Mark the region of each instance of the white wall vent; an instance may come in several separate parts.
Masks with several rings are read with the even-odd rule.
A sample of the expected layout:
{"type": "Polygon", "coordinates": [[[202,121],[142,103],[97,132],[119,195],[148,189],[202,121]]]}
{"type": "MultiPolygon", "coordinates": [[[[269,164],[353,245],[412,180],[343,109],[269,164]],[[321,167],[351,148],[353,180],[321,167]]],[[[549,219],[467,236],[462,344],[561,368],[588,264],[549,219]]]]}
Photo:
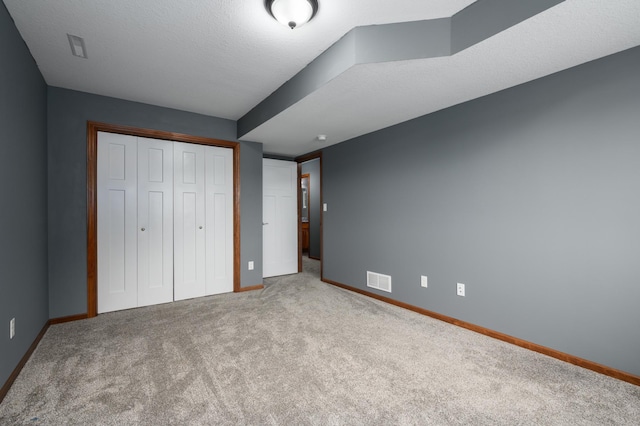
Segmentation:
{"type": "Polygon", "coordinates": [[[391,276],[386,275],[373,272],[367,271],[367,286],[380,290],[391,293],[392,289],[391,276]]]}

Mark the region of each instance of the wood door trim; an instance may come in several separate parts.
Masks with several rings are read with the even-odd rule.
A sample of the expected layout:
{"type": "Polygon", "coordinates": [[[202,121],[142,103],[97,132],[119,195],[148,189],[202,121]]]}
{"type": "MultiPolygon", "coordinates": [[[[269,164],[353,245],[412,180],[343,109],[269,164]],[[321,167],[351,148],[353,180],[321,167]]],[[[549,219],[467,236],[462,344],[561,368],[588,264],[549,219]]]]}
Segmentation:
{"type": "Polygon", "coordinates": [[[236,142],[171,132],[89,121],[87,125],[87,314],[88,318],[95,317],[97,313],[97,138],[98,132],[104,132],[197,144],[229,148],[233,149],[233,199],[234,269],[233,288],[234,292],[243,291],[240,282],[241,269],[240,252],[240,144],[236,142]]]}
{"type": "Polygon", "coordinates": [[[309,161],[317,158],[321,158],[322,156],[322,151],[315,151],[310,153],[299,156],[294,159],[296,162],[301,163],[309,161]]]}
{"type": "MultiPolygon", "coordinates": [[[[298,163],[298,183],[299,181],[298,190],[299,194],[298,195],[299,212],[298,213],[298,231],[299,241],[298,245],[299,253],[298,261],[299,265],[299,271],[297,272],[302,272],[302,262],[303,242],[302,233],[303,225],[301,216],[303,200],[302,199],[302,192],[301,183],[303,179],[307,178],[307,198],[308,196],[307,205],[307,217],[308,219],[307,224],[308,232],[310,232],[310,226],[309,228],[311,217],[310,191],[311,181],[309,173],[301,174],[301,163],[298,163]]],[[[310,245],[307,249],[308,252],[310,252],[310,245]]]]}
{"type": "Polygon", "coordinates": [[[299,161],[297,164],[297,183],[298,181],[297,190],[297,201],[298,199],[297,208],[297,215],[298,253],[298,273],[303,272],[302,255],[302,236],[301,213],[302,205],[301,198],[302,194],[301,187],[301,169],[302,165],[299,161]]]}

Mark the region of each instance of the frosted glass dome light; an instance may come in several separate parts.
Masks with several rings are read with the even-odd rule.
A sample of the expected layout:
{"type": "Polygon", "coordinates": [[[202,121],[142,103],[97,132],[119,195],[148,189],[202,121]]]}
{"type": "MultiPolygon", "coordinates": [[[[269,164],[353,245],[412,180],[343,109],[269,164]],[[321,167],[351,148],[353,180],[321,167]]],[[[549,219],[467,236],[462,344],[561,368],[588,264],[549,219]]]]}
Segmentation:
{"type": "Polygon", "coordinates": [[[316,13],[318,8],[317,0],[267,0],[266,6],[268,10],[276,20],[292,29],[299,27],[311,20],[316,13]]]}

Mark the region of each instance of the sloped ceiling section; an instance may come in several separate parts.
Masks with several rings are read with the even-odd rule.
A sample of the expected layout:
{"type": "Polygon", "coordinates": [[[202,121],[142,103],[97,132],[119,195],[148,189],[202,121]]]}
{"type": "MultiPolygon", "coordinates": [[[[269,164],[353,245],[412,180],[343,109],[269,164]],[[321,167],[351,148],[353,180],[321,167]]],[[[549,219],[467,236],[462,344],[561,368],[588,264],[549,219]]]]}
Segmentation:
{"type": "Polygon", "coordinates": [[[560,3],[566,0],[541,0],[533,2],[515,2],[511,0],[482,0],[472,4],[449,18],[356,27],[292,78],[245,115],[238,122],[238,138],[248,140],[257,136],[260,132],[252,132],[268,121],[353,67],[364,64],[426,59],[453,55],[560,3]]]}
{"type": "MultiPolygon", "coordinates": [[[[481,97],[640,45],[640,0],[618,0],[614,2],[604,2],[600,0],[566,0],[450,56],[355,65],[244,135],[241,139],[258,140],[263,143],[265,152],[294,156],[303,154],[455,105],[481,97]],[[327,142],[321,142],[315,138],[319,134],[327,134],[327,142]]],[[[459,21],[460,25],[476,29],[479,22],[459,21]]],[[[482,0],[471,5],[478,8],[484,4],[482,0]]],[[[452,39],[453,51],[461,49],[455,47],[456,39],[452,39]]],[[[503,14],[495,11],[492,16],[499,17],[503,14]]],[[[479,16],[478,21],[482,22],[487,18],[479,16]]],[[[538,2],[511,2],[515,4],[538,2]]]]}

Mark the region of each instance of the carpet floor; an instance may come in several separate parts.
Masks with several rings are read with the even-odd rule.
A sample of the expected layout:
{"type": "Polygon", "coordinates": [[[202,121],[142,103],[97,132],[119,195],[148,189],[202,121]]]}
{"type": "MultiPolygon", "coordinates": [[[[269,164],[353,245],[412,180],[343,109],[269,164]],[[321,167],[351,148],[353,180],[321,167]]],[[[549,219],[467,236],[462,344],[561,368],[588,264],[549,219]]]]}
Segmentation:
{"type": "Polygon", "coordinates": [[[265,280],[265,289],[248,293],[226,294],[100,315],[96,318],[51,326],[0,406],[1,425],[134,425],[195,424],[308,425],[640,425],[640,388],[485,336],[322,283],[316,262],[305,260],[305,273],[265,280]]]}

